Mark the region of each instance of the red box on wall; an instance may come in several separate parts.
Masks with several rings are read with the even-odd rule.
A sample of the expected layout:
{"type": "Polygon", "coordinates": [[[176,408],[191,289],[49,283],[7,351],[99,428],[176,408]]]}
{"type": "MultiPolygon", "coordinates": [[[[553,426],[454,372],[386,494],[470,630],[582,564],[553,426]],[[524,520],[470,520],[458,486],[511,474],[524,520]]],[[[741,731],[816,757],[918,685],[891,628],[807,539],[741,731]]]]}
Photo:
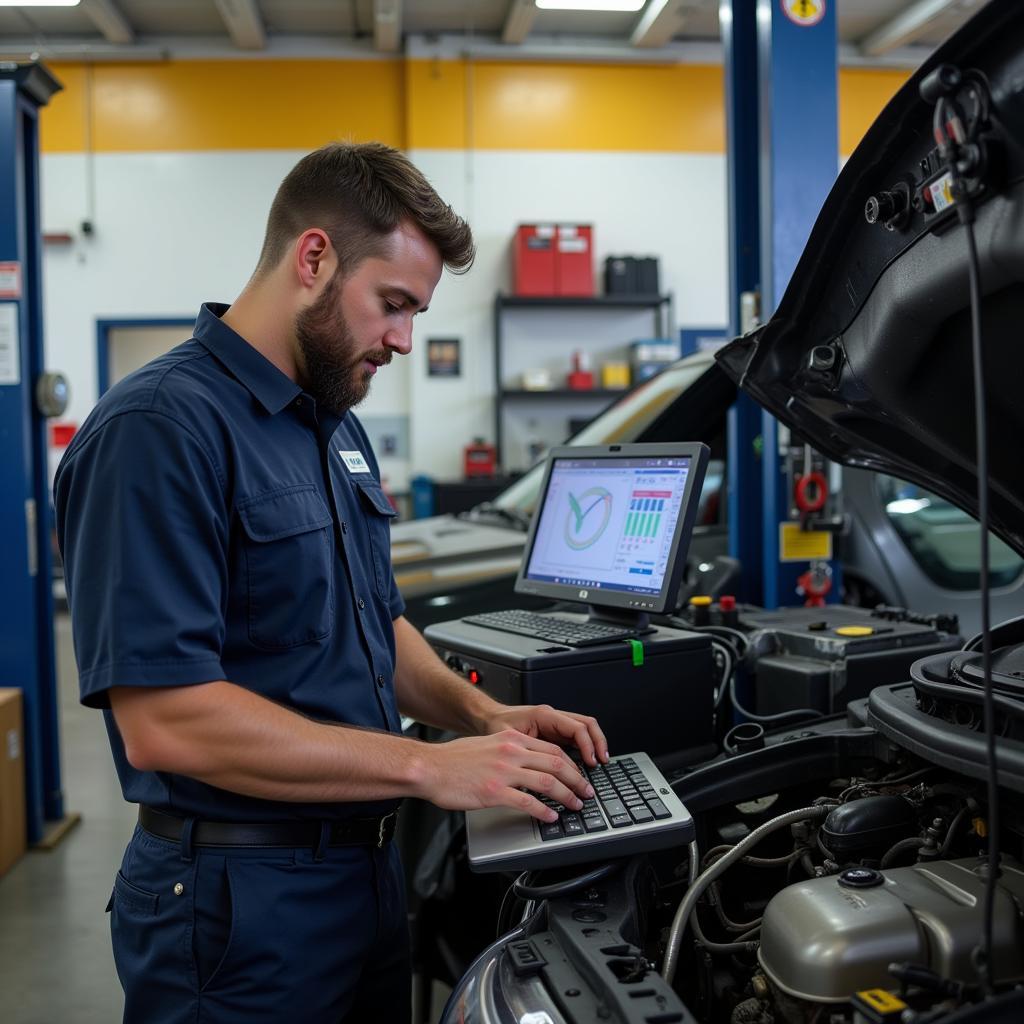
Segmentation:
{"type": "Polygon", "coordinates": [[[549,224],[520,225],[517,229],[513,245],[513,280],[514,293],[518,296],[550,296],[556,294],[555,262],[556,258],[556,226],[549,224]]]}
{"type": "Polygon", "coordinates": [[[556,287],[556,294],[567,296],[591,296],[595,295],[593,264],[593,228],[589,225],[575,225],[563,224],[557,226],[555,271],[556,287]]]}

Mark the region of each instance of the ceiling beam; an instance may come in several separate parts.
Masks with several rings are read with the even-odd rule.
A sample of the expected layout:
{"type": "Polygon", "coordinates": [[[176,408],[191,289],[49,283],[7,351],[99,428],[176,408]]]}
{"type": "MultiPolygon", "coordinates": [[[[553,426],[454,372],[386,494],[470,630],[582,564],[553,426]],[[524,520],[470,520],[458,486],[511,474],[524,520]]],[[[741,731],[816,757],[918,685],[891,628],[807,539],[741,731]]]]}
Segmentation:
{"type": "Polygon", "coordinates": [[[867,56],[880,56],[899,46],[915,41],[935,19],[959,4],[959,0],[918,0],[872,32],[860,43],[860,51],[867,56]]]}
{"type": "Polygon", "coordinates": [[[685,19],[684,0],[650,0],[633,30],[630,40],[633,47],[655,48],[666,45],[681,29],[685,19]]]}
{"type": "Polygon", "coordinates": [[[266,34],[261,16],[254,0],[215,0],[215,5],[223,20],[233,42],[239,49],[260,50],[266,48],[266,34]]]}
{"type": "Polygon", "coordinates": [[[386,52],[396,52],[401,49],[402,37],[402,0],[374,0],[373,7],[373,27],[374,45],[376,50],[386,52]]]}
{"type": "Polygon", "coordinates": [[[134,30],[123,14],[112,0],[82,0],[80,9],[86,14],[110,44],[131,44],[135,38],[134,30]]]}
{"type": "Polygon", "coordinates": [[[501,36],[502,42],[506,44],[522,44],[530,33],[538,11],[534,0],[510,0],[509,6],[501,36]]]}

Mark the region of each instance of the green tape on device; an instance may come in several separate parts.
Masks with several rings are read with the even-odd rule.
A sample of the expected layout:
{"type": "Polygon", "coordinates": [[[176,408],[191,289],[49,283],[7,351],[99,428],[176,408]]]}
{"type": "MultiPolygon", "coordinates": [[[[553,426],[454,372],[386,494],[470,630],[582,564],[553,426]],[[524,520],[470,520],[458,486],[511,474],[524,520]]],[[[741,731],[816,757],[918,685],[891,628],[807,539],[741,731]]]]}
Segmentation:
{"type": "Polygon", "coordinates": [[[643,665],[644,661],[644,649],[641,641],[634,639],[629,639],[625,641],[631,646],[632,658],[632,663],[633,667],[638,667],[643,665]]]}

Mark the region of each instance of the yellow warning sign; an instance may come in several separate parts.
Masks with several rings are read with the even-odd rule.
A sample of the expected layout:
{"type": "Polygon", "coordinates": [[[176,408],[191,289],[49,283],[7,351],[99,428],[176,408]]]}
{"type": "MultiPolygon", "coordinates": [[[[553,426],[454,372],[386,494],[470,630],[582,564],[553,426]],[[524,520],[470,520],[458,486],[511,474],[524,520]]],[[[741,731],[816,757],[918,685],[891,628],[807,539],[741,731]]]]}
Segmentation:
{"type": "Polygon", "coordinates": [[[824,18],[826,9],[826,0],[781,0],[781,5],[784,13],[793,22],[803,27],[816,25],[824,18]]]}
{"type": "Polygon", "coordinates": [[[824,531],[803,531],[797,522],[780,522],[780,538],[779,543],[780,561],[789,562],[819,560],[830,560],[832,556],[832,534],[824,531]]]}

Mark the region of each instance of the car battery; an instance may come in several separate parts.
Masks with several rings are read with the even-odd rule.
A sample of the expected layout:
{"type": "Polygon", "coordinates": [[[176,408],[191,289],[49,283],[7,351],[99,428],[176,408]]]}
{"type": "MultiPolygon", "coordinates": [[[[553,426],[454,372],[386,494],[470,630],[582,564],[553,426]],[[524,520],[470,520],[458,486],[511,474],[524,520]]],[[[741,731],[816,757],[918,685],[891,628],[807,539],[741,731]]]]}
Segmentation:
{"type": "Polygon", "coordinates": [[[455,671],[503,704],[548,704],[558,709],[595,716],[608,739],[611,754],[643,750],[663,764],[690,764],[714,755],[713,694],[715,683],[709,635],[664,627],[640,637],[641,651],[626,641],[576,648],[494,629],[457,619],[429,625],[423,634],[440,657],[455,671]]]}
{"type": "Polygon", "coordinates": [[[844,710],[847,702],[866,697],[874,687],[910,680],[910,665],[922,657],[959,649],[962,643],[953,616],[914,617],[900,609],[886,609],[887,617],[866,609],[843,606],[827,606],[823,608],[786,608],[770,611],[744,607],[739,610],[738,628],[747,634],[750,645],[744,663],[745,684],[741,688],[758,714],[771,714],[807,707],[828,714],[844,710]]]}

